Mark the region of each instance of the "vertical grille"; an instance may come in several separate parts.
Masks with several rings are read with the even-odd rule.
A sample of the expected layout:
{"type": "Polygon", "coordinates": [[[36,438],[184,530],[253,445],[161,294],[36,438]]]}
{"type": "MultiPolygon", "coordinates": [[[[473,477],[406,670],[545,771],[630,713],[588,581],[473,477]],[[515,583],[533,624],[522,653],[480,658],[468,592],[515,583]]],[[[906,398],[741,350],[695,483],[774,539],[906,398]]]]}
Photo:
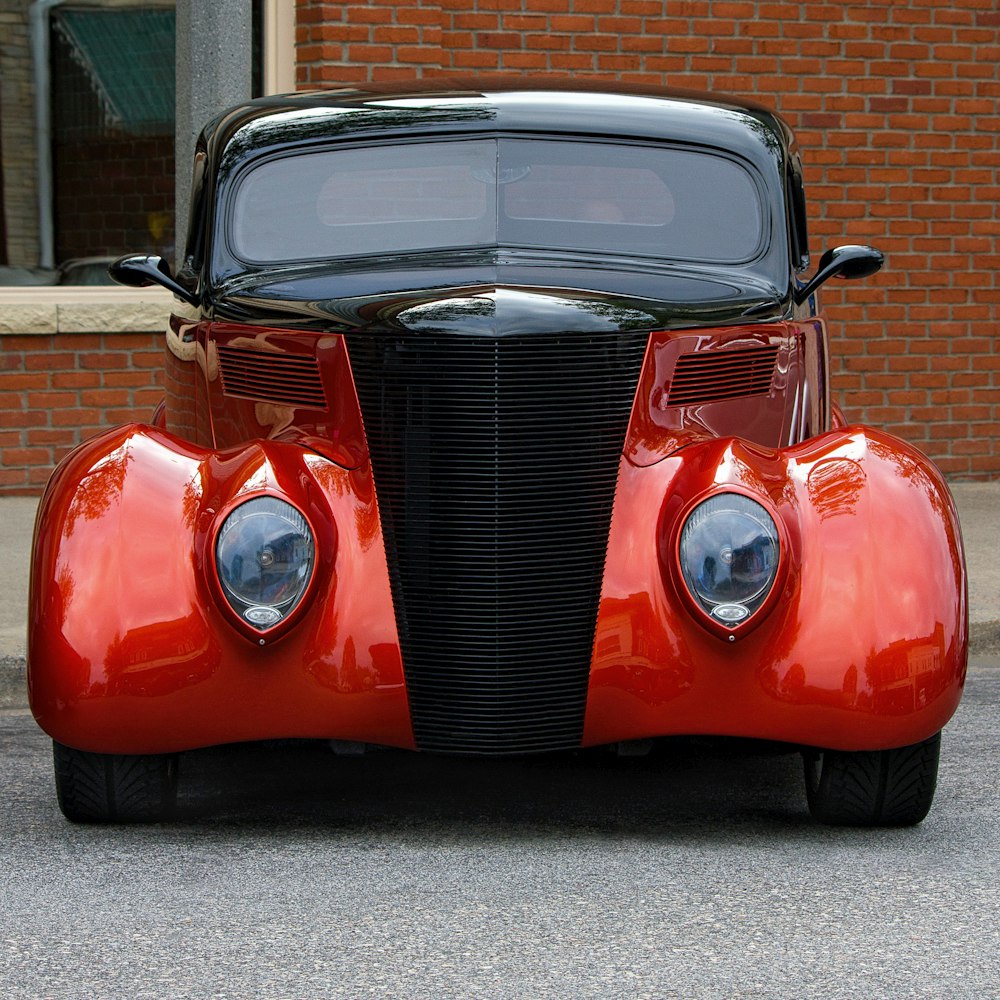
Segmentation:
{"type": "Polygon", "coordinates": [[[760,347],[686,353],[678,358],[668,393],[668,404],[674,406],[691,406],[756,395],[765,395],[770,392],[779,349],[778,344],[760,347]]]}
{"type": "Polygon", "coordinates": [[[349,336],[348,345],[372,459],[416,739],[420,748],[473,753],[523,753],[580,745],[593,637],[620,454],[646,343],[646,334],[481,337],[455,335],[349,336]]]}

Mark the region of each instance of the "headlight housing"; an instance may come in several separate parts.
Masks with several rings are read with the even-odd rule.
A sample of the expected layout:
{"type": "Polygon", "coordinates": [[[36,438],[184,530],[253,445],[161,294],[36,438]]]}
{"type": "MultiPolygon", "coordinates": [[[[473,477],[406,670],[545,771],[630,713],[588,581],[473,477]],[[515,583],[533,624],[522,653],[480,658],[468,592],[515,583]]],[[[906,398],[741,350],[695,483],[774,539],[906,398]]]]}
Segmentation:
{"type": "Polygon", "coordinates": [[[698,504],[687,517],[680,532],[678,554],[684,584],[697,605],[717,623],[727,629],[736,629],[763,606],[777,578],[780,554],[779,532],[774,521],[763,505],[739,493],[719,493],[698,504]]]}
{"type": "Polygon", "coordinates": [[[267,631],[283,621],[301,600],[309,584],[315,561],[315,546],[312,532],[303,514],[289,503],[273,496],[259,496],[241,504],[226,517],[216,539],[214,560],[225,599],[242,620],[258,631],[267,631]]]}

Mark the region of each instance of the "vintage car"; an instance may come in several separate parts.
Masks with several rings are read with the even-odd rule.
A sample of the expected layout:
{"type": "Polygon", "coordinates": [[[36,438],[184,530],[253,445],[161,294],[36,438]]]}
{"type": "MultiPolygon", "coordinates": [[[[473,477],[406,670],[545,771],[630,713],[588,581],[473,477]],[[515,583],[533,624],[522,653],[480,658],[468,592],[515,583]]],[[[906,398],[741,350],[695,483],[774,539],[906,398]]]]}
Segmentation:
{"type": "Polygon", "coordinates": [[[866,278],[883,264],[878,250],[854,244],[827,249],[810,278],[801,160],[788,127],[776,114],[747,101],[678,92],[592,89],[524,81],[476,87],[450,83],[334,90],[255,100],[222,114],[203,131],[196,149],[190,230],[176,273],[158,255],[127,255],[110,268],[123,285],[162,284],[180,300],[166,334],[165,399],[148,423],[115,427],[79,446],[54,472],[39,510],[30,601],[29,686],[34,717],[53,740],[59,806],[72,821],[146,821],[170,814],[180,752],[230,742],[299,738],[467,755],[519,755],[607,746],[631,754],[666,736],[742,737],[775,743],[805,755],[807,805],[820,822],[910,825],[925,817],[934,794],[941,730],[958,705],[966,671],[967,617],[963,551],[954,506],[942,477],[918,450],[880,430],[848,424],[831,396],[827,330],[815,293],[828,278],[866,278]]]}

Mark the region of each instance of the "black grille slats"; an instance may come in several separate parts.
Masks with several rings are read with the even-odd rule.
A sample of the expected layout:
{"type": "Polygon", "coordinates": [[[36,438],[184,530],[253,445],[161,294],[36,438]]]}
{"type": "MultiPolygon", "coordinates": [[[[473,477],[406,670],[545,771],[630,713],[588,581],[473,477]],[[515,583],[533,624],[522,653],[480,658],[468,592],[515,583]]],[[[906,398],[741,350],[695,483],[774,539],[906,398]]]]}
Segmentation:
{"type": "Polygon", "coordinates": [[[779,351],[779,345],[768,345],[758,347],[687,353],[678,358],[672,377],[667,398],[668,406],[691,406],[717,402],[729,399],[768,394],[771,388],[779,351]]]}
{"type": "Polygon", "coordinates": [[[477,753],[525,753],[580,745],[592,646],[620,454],[646,345],[646,334],[602,335],[539,334],[499,337],[452,334],[348,335],[348,346],[372,460],[416,739],[422,749],[477,753]]]}
{"type": "Polygon", "coordinates": [[[287,406],[326,409],[327,403],[317,358],[313,355],[281,353],[217,344],[223,391],[228,395],[287,406]]]}

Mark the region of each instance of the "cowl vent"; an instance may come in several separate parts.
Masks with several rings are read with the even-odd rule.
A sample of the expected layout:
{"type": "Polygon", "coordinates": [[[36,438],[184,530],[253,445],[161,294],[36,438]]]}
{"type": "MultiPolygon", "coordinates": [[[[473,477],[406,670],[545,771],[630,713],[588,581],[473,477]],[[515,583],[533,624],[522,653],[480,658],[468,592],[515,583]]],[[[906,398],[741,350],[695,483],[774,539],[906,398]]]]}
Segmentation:
{"type": "Polygon", "coordinates": [[[323,409],[328,407],[317,360],[314,356],[270,352],[217,344],[223,390],[226,395],[287,406],[323,409]]]}
{"type": "Polygon", "coordinates": [[[682,354],[678,359],[668,393],[667,402],[669,406],[692,406],[714,403],[730,399],[768,394],[771,388],[779,350],[779,345],[764,346],[682,354]]]}

